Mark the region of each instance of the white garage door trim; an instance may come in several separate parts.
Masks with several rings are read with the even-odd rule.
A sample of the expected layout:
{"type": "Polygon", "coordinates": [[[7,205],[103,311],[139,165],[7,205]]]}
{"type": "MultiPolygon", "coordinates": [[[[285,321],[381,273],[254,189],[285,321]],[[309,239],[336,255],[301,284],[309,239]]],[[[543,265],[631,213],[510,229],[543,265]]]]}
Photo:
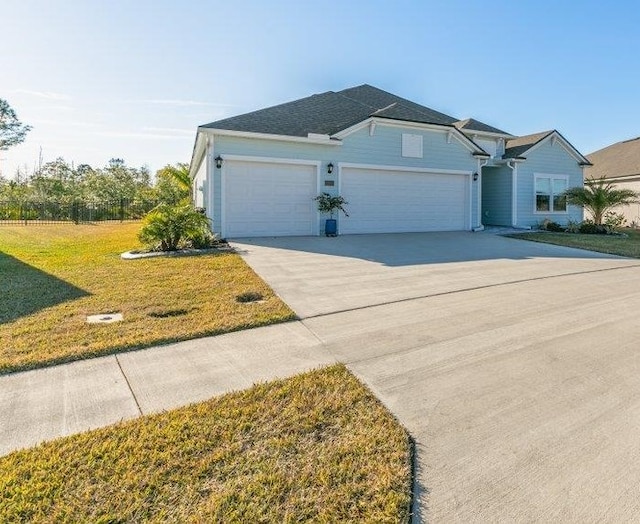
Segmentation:
{"type": "MultiPolygon", "coordinates": [[[[308,167],[311,166],[315,168],[315,192],[317,195],[320,191],[320,173],[321,161],[306,160],[283,158],[265,157],[224,154],[221,170],[221,234],[224,239],[227,235],[227,212],[226,191],[228,172],[228,166],[234,162],[247,162],[292,165],[296,165],[308,167]]],[[[319,226],[320,214],[316,212],[313,222],[308,233],[310,235],[319,235],[319,226]]]]}
{"type": "Polygon", "coordinates": [[[473,190],[472,171],[468,170],[457,170],[429,168],[418,168],[403,166],[395,166],[371,164],[345,163],[338,163],[338,183],[339,193],[343,195],[343,183],[344,175],[343,170],[379,171],[422,174],[447,175],[454,175],[466,177],[465,198],[466,209],[465,216],[465,225],[468,230],[472,230],[472,225],[473,199],[472,201],[473,190]]]}

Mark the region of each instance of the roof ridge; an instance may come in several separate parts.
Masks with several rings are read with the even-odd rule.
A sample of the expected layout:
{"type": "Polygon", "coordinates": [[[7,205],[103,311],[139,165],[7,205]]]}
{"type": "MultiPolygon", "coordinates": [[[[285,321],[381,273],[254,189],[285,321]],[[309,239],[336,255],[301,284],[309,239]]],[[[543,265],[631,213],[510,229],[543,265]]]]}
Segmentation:
{"type": "Polygon", "coordinates": [[[397,105],[403,105],[396,102],[394,102],[386,106],[375,111],[375,112],[371,114],[374,115],[377,113],[380,113],[389,109],[397,105]]]}
{"type": "MultiPolygon", "coordinates": [[[[344,91],[348,91],[360,88],[370,88],[391,97],[395,102],[397,104],[420,113],[426,117],[432,118],[431,112],[455,121],[456,117],[451,116],[408,99],[404,98],[385,90],[366,83],[360,85],[344,89],[335,93],[351,100],[353,100],[367,107],[375,109],[375,112],[390,108],[393,104],[383,108],[378,108],[369,104],[367,104],[357,99],[344,94],[344,91]]],[[[454,125],[452,123],[446,125],[454,125]]]]}
{"type": "Polygon", "coordinates": [[[549,130],[548,130],[532,133],[525,135],[516,136],[512,139],[508,139],[507,142],[511,142],[532,137],[538,135],[545,135],[540,138],[540,140],[541,140],[549,135],[554,132],[557,132],[557,130],[553,129],[549,130]]]}
{"type": "Polygon", "coordinates": [[[346,88],[340,91],[335,92],[335,94],[340,96],[346,99],[357,103],[364,107],[378,110],[380,109],[375,107],[362,101],[347,95],[343,92],[347,91],[365,87],[369,87],[375,89],[379,89],[374,86],[365,83],[357,86],[346,88]]]}

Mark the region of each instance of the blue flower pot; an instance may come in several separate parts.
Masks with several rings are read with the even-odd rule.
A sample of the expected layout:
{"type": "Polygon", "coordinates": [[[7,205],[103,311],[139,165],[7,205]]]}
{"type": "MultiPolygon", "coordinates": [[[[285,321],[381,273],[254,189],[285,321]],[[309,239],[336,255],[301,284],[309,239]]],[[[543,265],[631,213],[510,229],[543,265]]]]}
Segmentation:
{"type": "Polygon", "coordinates": [[[327,219],[325,223],[325,235],[329,237],[333,237],[337,236],[337,220],[335,219],[327,219]]]}

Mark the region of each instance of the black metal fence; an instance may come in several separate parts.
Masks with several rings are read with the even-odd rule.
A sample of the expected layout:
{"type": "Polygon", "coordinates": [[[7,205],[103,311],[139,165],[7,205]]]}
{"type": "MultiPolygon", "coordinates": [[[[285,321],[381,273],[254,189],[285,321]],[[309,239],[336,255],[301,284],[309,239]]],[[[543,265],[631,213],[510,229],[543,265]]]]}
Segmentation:
{"type": "Polygon", "coordinates": [[[114,202],[77,201],[67,203],[53,202],[40,202],[34,201],[16,202],[0,201],[0,224],[47,224],[71,222],[78,224],[83,223],[105,221],[124,221],[141,219],[146,213],[156,206],[157,202],[144,201],[144,202],[125,200],[114,202]]]}

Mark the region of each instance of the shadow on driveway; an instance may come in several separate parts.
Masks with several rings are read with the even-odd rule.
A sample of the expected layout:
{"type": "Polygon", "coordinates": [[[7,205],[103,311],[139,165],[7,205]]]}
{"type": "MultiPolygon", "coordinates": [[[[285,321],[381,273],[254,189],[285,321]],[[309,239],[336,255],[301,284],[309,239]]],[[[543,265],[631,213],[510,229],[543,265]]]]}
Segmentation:
{"type": "Polygon", "coordinates": [[[569,274],[603,270],[640,264],[638,260],[552,245],[507,238],[487,233],[448,232],[444,233],[425,233],[352,235],[333,238],[319,237],[256,238],[231,241],[233,245],[248,263],[301,318],[429,296],[569,274]]]}
{"type": "Polygon", "coordinates": [[[438,232],[434,233],[415,233],[348,235],[329,238],[323,236],[317,237],[275,237],[238,239],[236,243],[241,244],[239,253],[247,252],[246,246],[265,247],[285,250],[359,259],[382,264],[390,267],[492,260],[500,259],[511,260],[523,260],[533,258],[603,258],[614,259],[621,258],[614,255],[592,252],[548,244],[534,243],[488,233],[456,232],[438,232]]]}
{"type": "Polygon", "coordinates": [[[0,252],[0,324],[11,322],[19,318],[30,315],[48,307],[89,295],[86,291],[4,253],[0,252]]]}

